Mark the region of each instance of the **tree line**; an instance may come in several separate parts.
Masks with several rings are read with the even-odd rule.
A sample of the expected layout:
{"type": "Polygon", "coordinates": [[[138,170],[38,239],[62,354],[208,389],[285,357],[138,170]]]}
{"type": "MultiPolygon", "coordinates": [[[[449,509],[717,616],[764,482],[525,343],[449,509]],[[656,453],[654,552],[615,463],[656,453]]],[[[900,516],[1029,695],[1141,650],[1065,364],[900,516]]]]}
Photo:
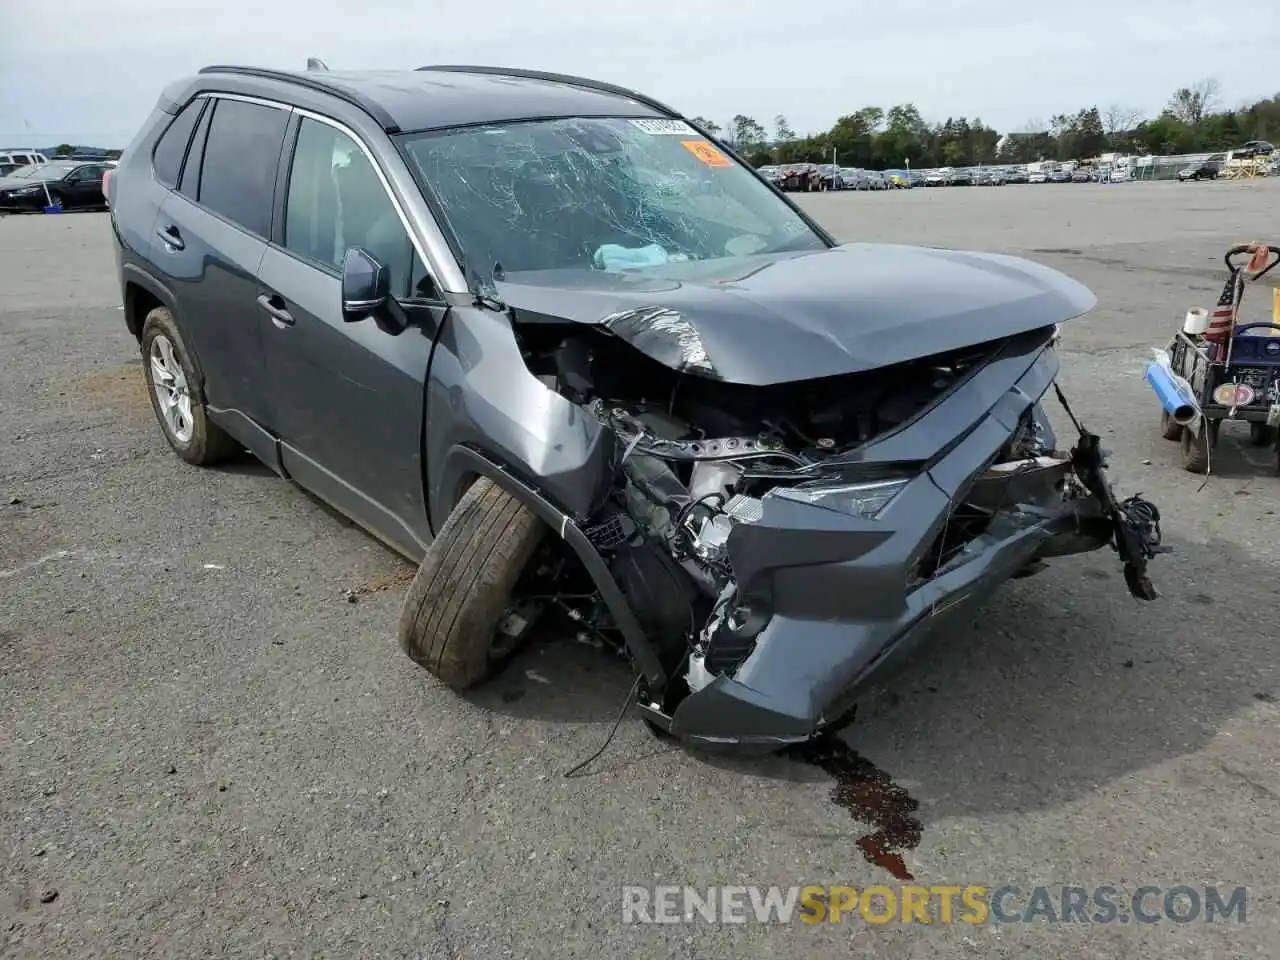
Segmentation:
{"type": "Polygon", "coordinates": [[[1092,104],[1073,114],[1058,114],[1046,121],[1031,120],[1006,136],[977,118],[949,118],[940,123],[927,122],[914,103],[901,104],[888,108],[866,107],[839,118],[829,131],[799,137],[780,114],[769,129],[748,115],[736,115],[724,126],[696,116],[693,120],[737,150],[755,165],[803,162],[830,163],[834,152],[839,165],[872,169],[922,168],[1089,158],[1111,151],[1159,156],[1232,149],[1250,140],[1280,140],[1280,94],[1235,108],[1222,107],[1219,84],[1212,77],[1176,90],[1157,117],[1145,117],[1141,111],[1117,104],[1102,108],[1092,104]]]}

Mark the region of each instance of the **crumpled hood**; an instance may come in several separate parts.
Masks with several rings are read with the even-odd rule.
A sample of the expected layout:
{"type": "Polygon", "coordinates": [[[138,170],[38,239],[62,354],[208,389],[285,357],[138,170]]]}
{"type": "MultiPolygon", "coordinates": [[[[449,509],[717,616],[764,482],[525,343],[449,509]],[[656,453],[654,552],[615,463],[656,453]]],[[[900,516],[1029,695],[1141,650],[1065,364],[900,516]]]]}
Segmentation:
{"type": "Polygon", "coordinates": [[[709,261],[676,263],[630,272],[571,270],[515,274],[495,284],[500,298],[522,319],[557,318],[604,327],[663,364],[696,375],[743,384],[764,385],[859,372],[961,348],[1062,322],[1090,311],[1098,301],[1088,288],[1052,268],[1007,255],[884,244],[852,243],[830,249],[709,261]]]}

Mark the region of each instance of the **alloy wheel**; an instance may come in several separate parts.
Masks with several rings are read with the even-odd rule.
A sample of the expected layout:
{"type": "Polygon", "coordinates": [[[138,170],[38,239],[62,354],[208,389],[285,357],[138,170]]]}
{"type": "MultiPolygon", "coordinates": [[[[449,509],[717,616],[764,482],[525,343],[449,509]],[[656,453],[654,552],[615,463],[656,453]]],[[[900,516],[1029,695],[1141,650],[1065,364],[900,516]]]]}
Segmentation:
{"type": "Polygon", "coordinates": [[[160,334],[153,339],[150,350],[150,361],[152,388],[167,429],[180,444],[190,443],[194,433],[194,426],[188,382],[183,368],[176,355],[173,344],[167,336],[160,334]]]}

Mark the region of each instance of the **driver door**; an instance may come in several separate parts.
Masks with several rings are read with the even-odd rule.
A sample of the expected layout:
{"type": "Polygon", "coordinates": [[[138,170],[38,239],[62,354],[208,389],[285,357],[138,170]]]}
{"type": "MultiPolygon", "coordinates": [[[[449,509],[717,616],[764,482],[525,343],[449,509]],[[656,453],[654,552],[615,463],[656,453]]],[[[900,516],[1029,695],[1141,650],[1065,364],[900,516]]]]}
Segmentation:
{"type": "Polygon", "coordinates": [[[424,493],[421,437],[425,410],[425,382],[432,343],[445,307],[430,298],[432,287],[398,211],[367,154],[342,129],[309,117],[295,117],[289,163],[281,165],[280,201],[273,237],[259,268],[257,304],[261,318],[266,369],[274,396],[273,423],[280,438],[282,464],[290,477],[409,557],[419,558],[430,538],[424,493]],[[342,310],[341,267],[347,249],[359,246],[390,269],[393,299],[384,309],[364,316],[346,315],[342,310]]]}

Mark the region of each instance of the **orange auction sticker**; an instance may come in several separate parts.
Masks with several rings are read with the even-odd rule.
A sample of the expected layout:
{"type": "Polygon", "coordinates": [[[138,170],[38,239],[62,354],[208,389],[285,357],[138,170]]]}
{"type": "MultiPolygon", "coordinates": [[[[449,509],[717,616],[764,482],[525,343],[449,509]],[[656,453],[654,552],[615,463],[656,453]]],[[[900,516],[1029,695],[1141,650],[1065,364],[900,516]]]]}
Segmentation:
{"type": "Polygon", "coordinates": [[[708,142],[701,140],[682,140],[682,145],[707,166],[717,168],[726,168],[732,166],[732,161],[708,142]]]}

